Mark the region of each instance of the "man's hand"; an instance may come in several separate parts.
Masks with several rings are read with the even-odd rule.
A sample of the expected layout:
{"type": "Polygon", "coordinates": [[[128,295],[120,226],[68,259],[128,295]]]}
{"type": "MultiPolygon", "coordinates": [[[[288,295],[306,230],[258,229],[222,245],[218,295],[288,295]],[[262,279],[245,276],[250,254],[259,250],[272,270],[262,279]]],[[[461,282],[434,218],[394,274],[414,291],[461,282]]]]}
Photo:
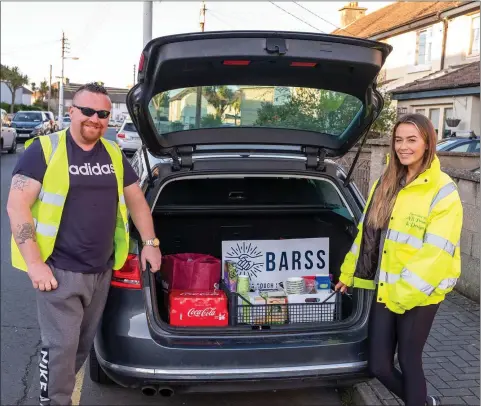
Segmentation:
{"type": "Polygon", "coordinates": [[[160,249],[158,247],[148,246],[144,246],[141,253],[141,258],[142,270],[145,271],[146,269],[147,262],[149,263],[151,268],[151,272],[154,273],[160,270],[161,265],[162,261],[162,257],[160,249]]]}
{"type": "Polygon", "coordinates": [[[46,264],[42,262],[28,267],[28,274],[32,282],[34,288],[43,291],[49,291],[57,289],[58,283],[53,274],[51,268],[46,264]]]}

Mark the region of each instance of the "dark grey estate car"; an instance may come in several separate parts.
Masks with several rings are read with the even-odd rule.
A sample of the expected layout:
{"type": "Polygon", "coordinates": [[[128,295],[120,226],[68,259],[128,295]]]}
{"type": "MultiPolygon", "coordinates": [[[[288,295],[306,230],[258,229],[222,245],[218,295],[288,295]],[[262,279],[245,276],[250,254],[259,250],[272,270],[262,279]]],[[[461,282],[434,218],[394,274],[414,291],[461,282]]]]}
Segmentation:
{"type": "MultiPolygon", "coordinates": [[[[152,40],[143,50],[138,73],[139,83],[130,90],[127,99],[129,112],[145,147],[134,155],[132,163],[142,178],[142,185],[151,208],[163,255],[178,253],[201,253],[221,257],[221,242],[227,240],[276,239],[329,237],[329,269],[336,284],[341,264],[355,237],[365,201],[346,173],[332,159],[341,156],[362,139],[382,109],[383,101],[375,85],[377,76],[391,50],[389,45],[360,39],[327,35],[284,32],[210,32],[165,37],[152,40]]],[[[158,275],[139,272],[140,237],[131,223],[131,253],[123,269],[114,273],[108,301],[90,358],[91,380],[102,383],[112,380],[123,386],[140,389],[147,395],[171,396],[174,392],[237,391],[247,389],[275,389],[321,385],[347,385],[367,378],[367,324],[372,293],[354,288],[338,302],[336,317],[326,321],[260,325],[235,322],[225,327],[175,327],[170,325],[163,290],[158,275]]]]}

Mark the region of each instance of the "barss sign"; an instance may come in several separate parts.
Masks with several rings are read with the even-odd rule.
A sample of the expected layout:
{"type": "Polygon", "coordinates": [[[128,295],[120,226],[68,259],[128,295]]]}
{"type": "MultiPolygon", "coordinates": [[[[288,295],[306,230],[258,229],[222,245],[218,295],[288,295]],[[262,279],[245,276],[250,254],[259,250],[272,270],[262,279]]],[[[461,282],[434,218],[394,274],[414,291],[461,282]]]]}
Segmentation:
{"type": "Polygon", "coordinates": [[[248,275],[253,289],[272,289],[279,288],[278,284],[293,276],[306,276],[320,274],[329,275],[329,238],[306,238],[305,239],[261,240],[222,241],[222,252],[223,270],[225,261],[231,261],[235,263],[238,274],[248,275]]]}

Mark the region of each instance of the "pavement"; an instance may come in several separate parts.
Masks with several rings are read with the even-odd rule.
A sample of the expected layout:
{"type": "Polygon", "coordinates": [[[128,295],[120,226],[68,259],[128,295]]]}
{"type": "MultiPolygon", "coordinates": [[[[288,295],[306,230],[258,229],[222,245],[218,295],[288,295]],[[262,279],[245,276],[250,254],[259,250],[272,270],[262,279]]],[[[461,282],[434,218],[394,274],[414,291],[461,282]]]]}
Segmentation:
{"type": "MultiPolygon", "coordinates": [[[[423,361],[425,374],[428,384],[428,394],[440,396],[442,405],[480,405],[480,304],[468,299],[456,292],[451,292],[441,305],[436,317],[424,350],[423,361]]],[[[375,379],[356,386],[356,390],[363,403],[370,406],[385,405],[403,405],[404,403],[375,379]]]]}
{"type": "MultiPolygon", "coordinates": [[[[39,374],[37,362],[40,342],[40,336],[36,316],[37,312],[33,288],[27,274],[10,267],[10,225],[6,211],[6,206],[12,171],[18,158],[23,152],[24,146],[19,144],[17,154],[10,155],[2,152],[0,160],[1,170],[1,201],[0,226],[1,243],[1,338],[1,405],[38,405],[38,380],[39,374]]],[[[145,397],[140,392],[113,385],[104,386],[93,383],[89,377],[88,363],[86,363],[78,375],[73,396],[73,405],[127,405],[212,406],[239,406],[243,405],[256,406],[266,405],[289,406],[349,405],[353,403],[345,398],[341,399],[341,393],[333,389],[316,388],[296,391],[275,391],[255,393],[241,393],[217,395],[204,394],[200,395],[177,395],[173,398],[145,397]]],[[[115,139],[115,130],[110,128],[105,136],[110,139],[115,139]]]]}

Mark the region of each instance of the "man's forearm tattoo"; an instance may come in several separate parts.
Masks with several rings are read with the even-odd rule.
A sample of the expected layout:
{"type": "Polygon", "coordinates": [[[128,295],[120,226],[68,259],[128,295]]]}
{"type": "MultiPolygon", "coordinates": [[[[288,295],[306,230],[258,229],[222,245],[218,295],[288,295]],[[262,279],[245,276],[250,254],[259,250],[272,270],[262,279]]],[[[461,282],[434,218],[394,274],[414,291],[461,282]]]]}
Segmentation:
{"type": "Polygon", "coordinates": [[[24,244],[26,241],[31,240],[35,242],[36,242],[36,232],[34,226],[30,223],[23,223],[25,224],[18,225],[17,228],[16,238],[18,244],[24,244]]]}
{"type": "Polygon", "coordinates": [[[30,179],[26,176],[22,175],[15,175],[12,179],[12,189],[20,190],[23,191],[25,187],[27,187],[29,183],[30,179]]]}

